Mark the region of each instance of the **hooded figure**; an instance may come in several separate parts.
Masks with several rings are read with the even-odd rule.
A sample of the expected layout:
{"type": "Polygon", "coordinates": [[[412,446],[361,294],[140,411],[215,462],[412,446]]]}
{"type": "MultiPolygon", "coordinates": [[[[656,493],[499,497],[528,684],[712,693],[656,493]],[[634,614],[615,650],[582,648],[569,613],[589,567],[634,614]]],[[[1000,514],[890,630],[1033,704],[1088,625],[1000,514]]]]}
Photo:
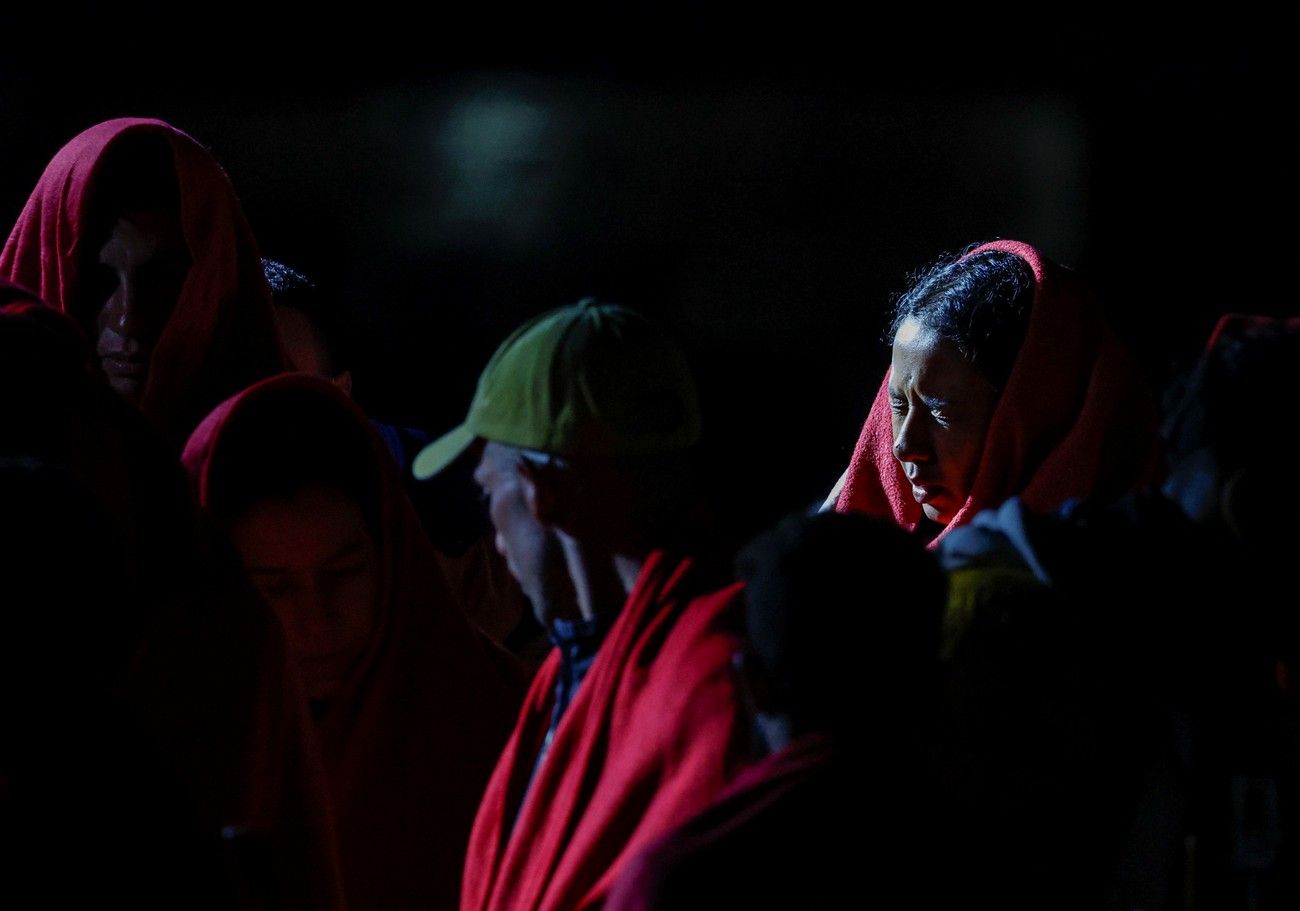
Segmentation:
{"type": "Polygon", "coordinates": [[[178,443],[215,404],[257,379],[282,371],[284,363],[255,241],[228,178],[209,152],[189,136],[162,121],[126,118],[103,121],[75,137],[52,158],[32,193],[0,254],[0,275],[31,289],[52,307],[72,316],[91,340],[97,362],[112,387],[138,406],[169,439],[178,443]]]}
{"type": "Polygon", "coordinates": [[[400,482],[397,468],[360,410],[333,384],[295,373],[265,380],[224,403],[199,424],[182,457],[197,487],[201,507],[229,537],[255,586],[281,619],[315,721],[349,908],[448,908],[456,903],[469,831],[480,796],[511,727],[526,682],[515,660],[470,625],[455,603],[400,482]]]}

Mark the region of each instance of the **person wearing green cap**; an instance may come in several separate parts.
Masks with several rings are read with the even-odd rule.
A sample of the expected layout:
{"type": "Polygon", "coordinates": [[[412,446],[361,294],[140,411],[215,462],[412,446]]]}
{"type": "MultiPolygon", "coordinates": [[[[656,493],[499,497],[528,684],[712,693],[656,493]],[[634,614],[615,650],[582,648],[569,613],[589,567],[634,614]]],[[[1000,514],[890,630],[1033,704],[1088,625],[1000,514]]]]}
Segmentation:
{"type": "Polygon", "coordinates": [[[557,646],[542,666],[481,803],[469,844],[462,893],[462,909],[573,909],[599,905],[630,856],[713,800],[745,759],[746,730],[731,673],[732,659],[740,644],[740,585],[731,582],[726,560],[712,561],[690,464],[701,430],[697,392],[683,352],[659,327],[629,308],[586,300],[542,315],[517,330],[501,345],[483,372],[465,423],[421,451],[412,467],[417,478],[431,478],[472,447],[478,447],[477,479],[488,501],[498,547],[557,646]]]}

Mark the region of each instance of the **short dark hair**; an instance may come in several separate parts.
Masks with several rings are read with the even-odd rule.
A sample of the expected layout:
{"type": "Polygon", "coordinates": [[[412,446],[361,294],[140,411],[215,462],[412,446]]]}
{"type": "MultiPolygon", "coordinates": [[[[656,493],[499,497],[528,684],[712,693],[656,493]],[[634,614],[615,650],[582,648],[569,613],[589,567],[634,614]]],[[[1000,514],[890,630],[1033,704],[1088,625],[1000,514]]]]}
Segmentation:
{"type": "Polygon", "coordinates": [[[1011,253],[991,250],[968,255],[946,255],[912,277],[909,288],[895,298],[888,340],[891,344],[902,322],[913,318],[951,344],[999,390],[1005,387],[1026,334],[1035,291],[1034,275],[1027,261],[1011,253]]]}
{"type": "Polygon", "coordinates": [[[946,582],[934,556],[916,539],[892,523],[857,514],[827,512],[792,516],[746,545],[737,559],[737,574],[748,583],[745,591],[749,660],[757,662],[772,688],[772,695],[793,720],[796,730],[836,731],[860,723],[864,700],[883,678],[901,691],[893,696],[902,712],[918,712],[914,697],[931,685],[938,670],[939,630],[946,597],[946,582]],[[879,580],[884,571],[906,578],[907,603],[897,603],[882,594],[890,587],[879,580]]]}
{"type": "Polygon", "coordinates": [[[346,334],[344,316],[340,300],[327,288],[318,284],[303,273],[278,260],[263,258],[262,263],[274,306],[289,307],[303,314],[311,325],[320,346],[324,351],[327,359],[326,367],[331,375],[340,374],[351,366],[350,353],[345,342],[346,334]]]}

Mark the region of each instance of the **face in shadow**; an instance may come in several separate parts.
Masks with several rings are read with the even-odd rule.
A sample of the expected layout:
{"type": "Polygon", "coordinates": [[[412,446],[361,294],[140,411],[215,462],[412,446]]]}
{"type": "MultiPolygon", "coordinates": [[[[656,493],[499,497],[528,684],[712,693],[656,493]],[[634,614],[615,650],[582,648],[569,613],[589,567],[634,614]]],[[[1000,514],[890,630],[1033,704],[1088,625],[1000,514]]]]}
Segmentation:
{"type": "Polygon", "coordinates": [[[519,450],[494,442],[487,442],[473,477],[482,490],[495,533],[495,546],[532,605],[536,618],[545,628],[557,616],[576,616],[575,596],[563,549],[554,531],[541,524],[528,501],[523,485],[519,450]]]}
{"type": "Polygon", "coordinates": [[[257,502],[230,526],[231,538],[254,585],[280,619],[300,668],[309,699],[324,702],[337,695],[362,657],[375,627],[381,586],[381,561],[378,544],[366,521],[360,503],[340,490],[314,485],[287,497],[270,497],[257,502]]]}
{"type": "Polygon", "coordinates": [[[143,394],[153,351],[178,301],[192,262],[176,212],[166,209],[157,208],[128,212],[114,220],[104,243],[96,250],[91,282],[86,294],[86,307],[95,314],[92,331],[95,341],[95,353],[111,387],[133,403],[138,403],[143,394]]]}

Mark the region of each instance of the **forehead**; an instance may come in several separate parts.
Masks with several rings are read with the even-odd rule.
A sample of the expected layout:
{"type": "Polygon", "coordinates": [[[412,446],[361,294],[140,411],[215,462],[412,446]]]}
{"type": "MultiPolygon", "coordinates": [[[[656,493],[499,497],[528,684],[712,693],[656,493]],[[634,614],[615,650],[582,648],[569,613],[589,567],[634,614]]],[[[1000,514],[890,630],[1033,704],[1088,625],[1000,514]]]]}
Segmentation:
{"type": "Polygon", "coordinates": [[[256,565],[290,568],[314,566],[335,556],[353,546],[365,544],[370,535],[360,504],[341,491],[319,487],[304,490],[290,497],[271,497],[259,501],[234,523],[231,532],[247,560],[256,565]]]}
{"type": "Polygon", "coordinates": [[[891,364],[890,387],[897,390],[910,388],[926,393],[947,398],[959,396],[965,391],[987,385],[987,381],[979,371],[962,356],[955,346],[944,340],[932,329],[910,317],[900,325],[893,344],[891,364]]]}
{"type": "Polygon", "coordinates": [[[187,247],[177,214],[161,209],[151,209],[124,213],[113,222],[107,239],[99,251],[100,262],[132,261],[149,259],[161,255],[186,251],[187,247]]]}

